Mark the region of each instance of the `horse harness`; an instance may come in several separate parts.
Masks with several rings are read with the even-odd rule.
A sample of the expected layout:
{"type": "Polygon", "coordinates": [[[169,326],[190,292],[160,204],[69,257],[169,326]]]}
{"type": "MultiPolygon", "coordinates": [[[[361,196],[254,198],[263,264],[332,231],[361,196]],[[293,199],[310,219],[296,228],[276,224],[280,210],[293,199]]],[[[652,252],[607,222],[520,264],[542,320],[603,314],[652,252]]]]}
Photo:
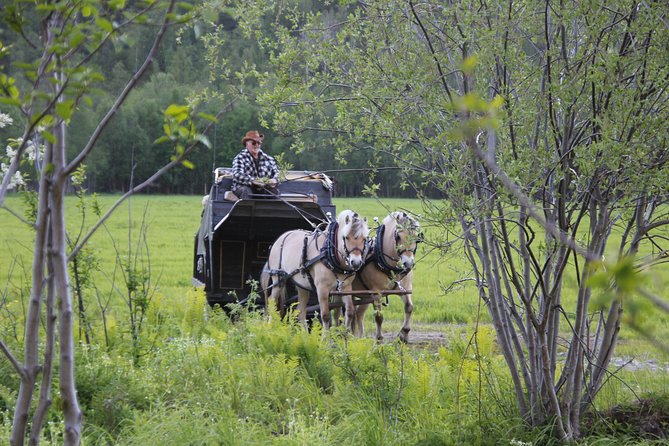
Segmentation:
{"type": "MultiPolygon", "coordinates": [[[[280,270],[270,270],[270,274],[279,276],[279,280],[284,281],[290,279],[299,272],[308,279],[311,288],[310,291],[316,291],[316,286],[313,277],[310,272],[310,268],[315,264],[320,261],[331,271],[335,274],[337,281],[337,291],[342,291],[341,288],[344,281],[356,273],[361,268],[345,268],[340,265],[337,259],[337,244],[338,222],[334,221],[329,224],[326,236],[325,242],[319,251],[318,255],[312,259],[308,259],[307,251],[310,237],[317,241],[321,231],[317,229],[310,234],[305,234],[303,244],[301,266],[297,269],[290,273],[280,270]],[[341,274],[345,277],[342,279],[338,278],[341,274]]],[[[355,248],[350,252],[344,241],[344,250],[347,260],[351,253],[357,250],[360,251],[363,258],[368,247],[367,241],[363,249],[355,248]]],[[[280,254],[279,264],[282,264],[283,245],[282,243],[280,254]]],[[[299,284],[293,283],[299,287],[299,284]]]]}
{"type": "MultiPolygon", "coordinates": [[[[412,269],[398,266],[391,266],[385,258],[392,258],[383,252],[383,239],[386,227],[384,223],[378,227],[372,251],[365,262],[365,266],[372,262],[392,281],[396,283],[393,289],[398,288],[402,291],[405,291],[400,283],[412,269]]],[[[370,288],[364,281],[360,275],[358,278],[364,287],[369,290],[370,288]]],[[[398,247],[399,237],[397,231],[395,231],[395,243],[398,247]]],[[[396,254],[401,258],[402,252],[398,248],[396,254]]],[[[417,249],[417,242],[416,247],[410,252],[416,253],[417,249]]]]}

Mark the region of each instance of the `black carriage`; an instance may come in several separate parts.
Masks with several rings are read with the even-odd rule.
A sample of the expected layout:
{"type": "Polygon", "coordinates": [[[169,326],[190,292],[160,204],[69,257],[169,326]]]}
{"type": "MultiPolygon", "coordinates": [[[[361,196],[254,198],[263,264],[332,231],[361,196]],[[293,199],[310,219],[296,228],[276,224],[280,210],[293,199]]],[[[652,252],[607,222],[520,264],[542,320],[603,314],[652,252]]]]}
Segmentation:
{"type": "Polygon", "coordinates": [[[235,303],[248,304],[253,296],[256,305],[265,305],[261,291],[259,297],[252,291],[260,291],[263,285],[259,284],[260,274],[268,256],[271,245],[283,232],[296,229],[312,230],[317,226],[336,217],[335,206],[332,202],[332,180],[323,173],[296,171],[288,171],[285,178],[279,185],[279,195],[254,195],[249,199],[237,200],[230,193],[232,181],[231,170],[226,168],[217,168],[214,172],[214,182],[209,195],[204,198],[200,227],[195,236],[193,282],[197,286],[204,286],[207,301],[211,306],[218,305],[227,309],[227,304],[235,303]]]}

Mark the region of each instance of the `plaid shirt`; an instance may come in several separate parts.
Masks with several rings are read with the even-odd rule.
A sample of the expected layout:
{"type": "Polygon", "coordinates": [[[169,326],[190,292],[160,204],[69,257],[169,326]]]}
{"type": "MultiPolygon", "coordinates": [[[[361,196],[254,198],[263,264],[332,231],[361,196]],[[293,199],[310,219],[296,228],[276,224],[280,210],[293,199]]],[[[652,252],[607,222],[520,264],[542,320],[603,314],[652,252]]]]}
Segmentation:
{"type": "Polygon", "coordinates": [[[279,170],[275,159],[261,150],[259,152],[259,162],[258,169],[252,156],[245,147],[234,159],[232,164],[233,178],[232,190],[236,190],[239,186],[251,186],[251,182],[257,178],[269,178],[278,179],[279,170]]]}

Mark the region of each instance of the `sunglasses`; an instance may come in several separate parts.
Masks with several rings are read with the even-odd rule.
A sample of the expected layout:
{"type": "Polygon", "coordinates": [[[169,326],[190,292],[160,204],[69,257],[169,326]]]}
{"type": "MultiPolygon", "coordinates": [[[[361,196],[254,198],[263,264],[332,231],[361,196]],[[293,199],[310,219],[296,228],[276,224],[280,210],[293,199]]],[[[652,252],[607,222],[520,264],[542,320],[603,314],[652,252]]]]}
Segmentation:
{"type": "Polygon", "coordinates": [[[259,146],[263,143],[254,140],[250,140],[251,144],[255,147],[255,146],[259,146]]]}

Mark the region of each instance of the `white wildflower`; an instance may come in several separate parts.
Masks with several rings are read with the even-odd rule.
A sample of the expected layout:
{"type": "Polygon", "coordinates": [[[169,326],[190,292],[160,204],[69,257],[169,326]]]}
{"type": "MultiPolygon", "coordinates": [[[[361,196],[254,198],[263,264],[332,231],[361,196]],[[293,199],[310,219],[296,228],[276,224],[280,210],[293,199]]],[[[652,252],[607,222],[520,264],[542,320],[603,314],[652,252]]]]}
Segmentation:
{"type": "Polygon", "coordinates": [[[44,145],[36,145],[32,140],[27,143],[25,150],[29,161],[34,162],[37,158],[41,159],[44,152],[44,145]]]}
{"type": "MultiPolygon", "coordinates": [[[[21,173],[16,171],[10,180],[9,183],[8,189],[13,189],[18,186],[26,184],[21,173]]],[[[5,176],[9,170],[9,165],[5,163],[0,163],[0,182],[2,182],[5,176]]]]}
{"type": "Polygon", "coordinates": [[[5,126],[9,126],[13,124],[13,120],[12,120],[11,116],[8,115],[4,113],[0,113],[0,128],[4,128],[5,126]]]}
{"type": "Polygon", "coordinates": [[[6,148],[6,155],[8,159],[9,157],[10,162],[13,162],[16,156],[17,152],[17,151],[10,146],[8,145],[6,148]]]}

